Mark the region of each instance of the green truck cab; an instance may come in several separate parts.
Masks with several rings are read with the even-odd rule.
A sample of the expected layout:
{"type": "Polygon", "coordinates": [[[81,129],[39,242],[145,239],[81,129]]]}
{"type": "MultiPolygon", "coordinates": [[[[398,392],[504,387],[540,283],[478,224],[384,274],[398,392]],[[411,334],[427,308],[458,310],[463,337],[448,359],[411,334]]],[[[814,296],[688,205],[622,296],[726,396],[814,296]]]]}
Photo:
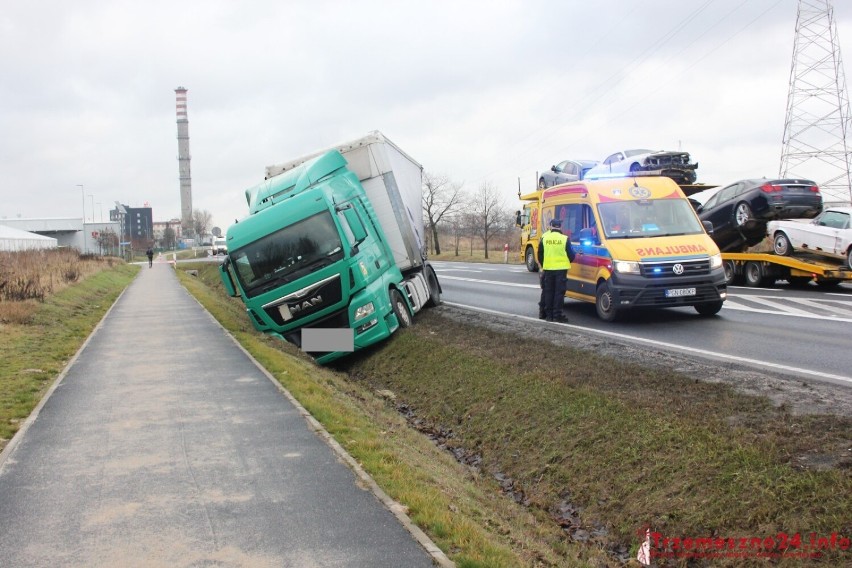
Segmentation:
{"type": "Polygon", "coordinates": [[[265,181],[245,191],[250,214],[227,229],[227,258],[219,270],[228,294],[242,298],[251,322],[257,329],[294,344],[324,364],[385,339],[401,327],[411,325],[413,315],[423,307],[440,303],[440,285],[434,270],[426,260],[421,205],[422,167],[377,131],[366,137],[268,168],[265,181]]]}

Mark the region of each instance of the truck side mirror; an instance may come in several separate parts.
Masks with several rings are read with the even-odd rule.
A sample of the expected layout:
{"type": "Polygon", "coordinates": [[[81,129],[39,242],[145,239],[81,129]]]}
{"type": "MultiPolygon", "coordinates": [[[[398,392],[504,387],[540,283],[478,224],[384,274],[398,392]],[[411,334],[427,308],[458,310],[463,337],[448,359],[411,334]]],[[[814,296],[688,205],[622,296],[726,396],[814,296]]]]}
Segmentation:
{"type": "Polygon", "coordinates": [[[714,230],[712,222],[707,220],[703,220],[705,221],[702,221],[702,225],[705,231],[708,235],[712,235],[714,230]]]}
{"type": "Polygon", "coordinates": [[[368,234],[357,212],[354,208],[351,203],[336,207],[336,211],[342,214],[355,240],[353,244],[353,249],[357,250],[357,246],[367,238],[368,234]]]}
{"type": "Polygon", "coordinates": [[[515,224],[517,227],[521,227],[522,226],[521,219],[521,211],[517,210],[519,211],[516,211],[516,219],[515,224]]]}
{"type": "Polygon", "coordinates": [[[227,294],[231,297],[237,297],[238,295],[231,275],[228,269],[230,265],[230,258],[226,257],[225,261],[219,266],[220,275],[227,294]]]}

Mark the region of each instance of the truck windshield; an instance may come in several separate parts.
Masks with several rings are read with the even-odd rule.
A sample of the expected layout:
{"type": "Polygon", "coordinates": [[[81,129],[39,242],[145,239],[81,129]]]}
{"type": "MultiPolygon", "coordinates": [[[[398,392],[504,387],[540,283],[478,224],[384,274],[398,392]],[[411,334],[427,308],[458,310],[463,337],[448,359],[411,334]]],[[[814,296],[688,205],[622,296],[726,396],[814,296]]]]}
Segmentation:
{"type": "Polygon", "coordinates": [[[233,265],[247,296],[251,297],[303,276],[342,259],[344,255],[339,234],[335,226],[330,212],[324,211],[287,227],[283,228],[233,252],[231,256],[233,265]]]}
{"type": "Polygon", "coordinates": [[[606,237],[611,239],[620,238],[640,238],[694,234],[703,233],[703,228],[699,223],[689,202],[684,199],[646,199],[648,200],[622,201],[598,204],[598,211],[606,237]]]}

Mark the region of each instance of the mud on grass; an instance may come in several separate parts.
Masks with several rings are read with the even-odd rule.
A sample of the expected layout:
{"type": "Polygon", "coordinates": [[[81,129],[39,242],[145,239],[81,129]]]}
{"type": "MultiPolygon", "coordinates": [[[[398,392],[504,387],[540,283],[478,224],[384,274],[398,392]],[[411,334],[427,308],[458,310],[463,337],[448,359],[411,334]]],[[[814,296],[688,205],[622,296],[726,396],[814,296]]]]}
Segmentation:
{"type": "Polygon", "coordinates": [[[852,422],[848,415],[813,414],[786,401],[740,392],[714,376],[727,371],[716,366],[670,361],[688,372],[675,371],[659,358],[652,366],[621,345],[618,358],[567,345],[563,335],[555,346],[540,325],[533,334],[505,333],[511,328],[447,306],[418,314],[417,324],[366,354],[350,357],[337,366],[357,381],[383,393],[423,431],[441,433],[434,438],[457,457],[498,480],[508,496],[550,514],[553,520],[566,528],[566,537],[601,545],[621,560],[626,546],[635,551],[638,530],[647,525],[669,536],[767,536],[784,532],[852,534],[852,454],[852,422]]]}

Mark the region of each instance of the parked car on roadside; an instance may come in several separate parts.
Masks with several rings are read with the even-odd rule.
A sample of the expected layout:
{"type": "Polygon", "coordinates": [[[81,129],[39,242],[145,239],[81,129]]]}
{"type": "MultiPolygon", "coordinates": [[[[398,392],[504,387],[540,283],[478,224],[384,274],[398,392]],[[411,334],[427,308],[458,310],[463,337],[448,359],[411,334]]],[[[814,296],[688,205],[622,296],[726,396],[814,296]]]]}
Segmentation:
{"type": "Polygon", "coordinates": [[[674,151],[654,151],[646,149],[632,149],[614,152],[586,174],[590,177],[603,177],[614,174],[626,174],[640,172],[657,172],[661,175],[671,178],[679,185],[686,185],[693,184],[697,177],[696,170],[699,164],[690,162],[690,156],[688,152],[674,151]]]}
{"type": "Polygon", "coordinates": [[[804,250],[811,252],[817,255],[829,257],[844,261],[847,269],[852,270],[852,207],[832,207],[824,211],[812,221],[808,223],[784,220],[771,221],[767,226],[767,232],[773,243],[774,252],[779,255],[791,255],[795,249],[804,250]]]}
{"type": "Polygon", "coordinates": [[[587,160],[565,160],[552,166],[549,171],[542,172],[538,181],[538,189],[544,189],[556,185],[584,179],[586,172],[599,163],[597,161],[587,160]]]}
{"type": "Polygon", "coordinates": [[[796,179],[771,179],[762,178],[741,180],[721,188],[697,210],[700,220],[712,222],[713,231],[712,236],[722,252],[735,252],[757,244],[766,236],[767,222],[776,219],[813,218],[822,211],[822,196],[816,183],[810,180],[796,179]]]}

